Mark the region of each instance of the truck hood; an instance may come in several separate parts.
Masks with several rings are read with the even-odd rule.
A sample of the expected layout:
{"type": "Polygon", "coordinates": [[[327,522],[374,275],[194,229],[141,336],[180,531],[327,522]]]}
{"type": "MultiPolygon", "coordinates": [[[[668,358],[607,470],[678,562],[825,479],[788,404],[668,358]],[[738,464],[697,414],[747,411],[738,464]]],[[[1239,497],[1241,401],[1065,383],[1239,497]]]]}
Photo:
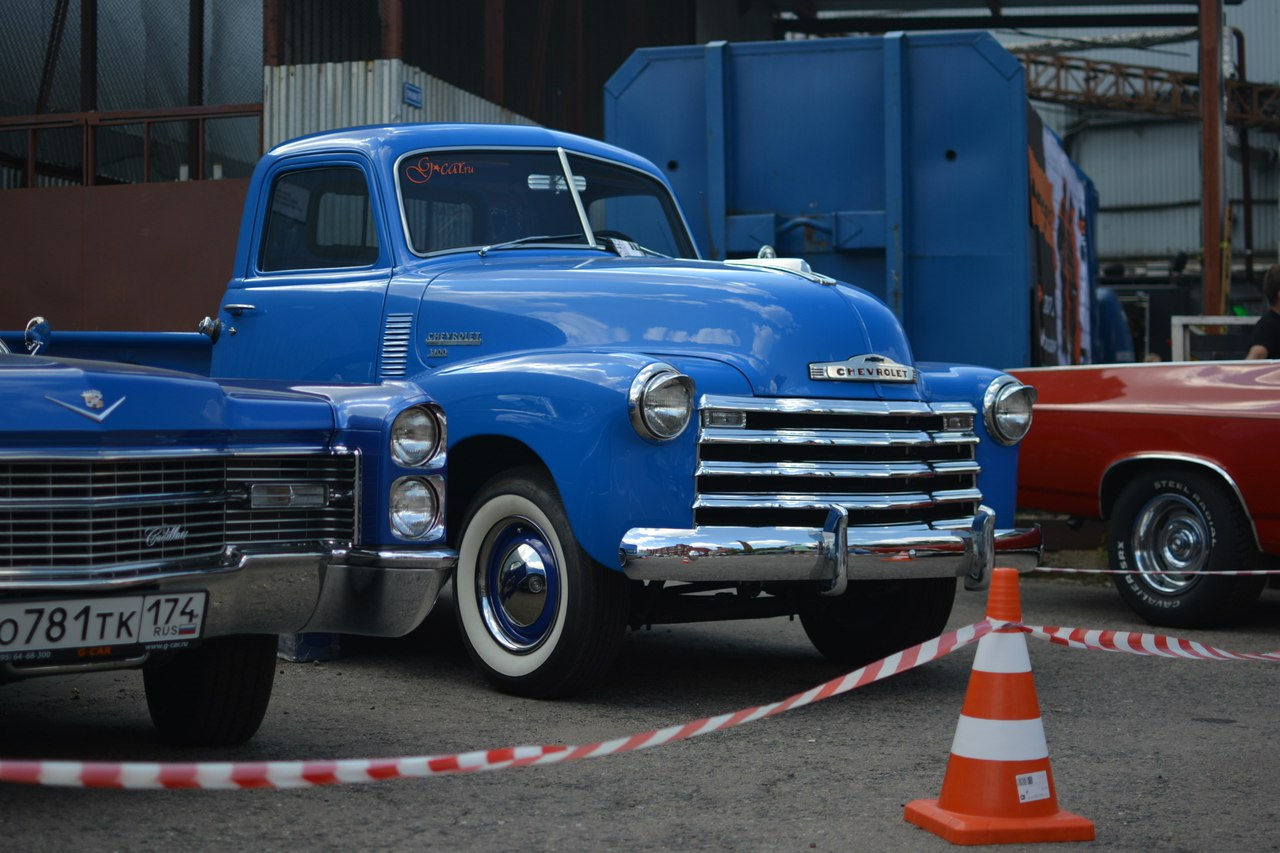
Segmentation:
{"type": "Polygon", "coordinates": [[[334,427],[331,404],[318,397],[288,390],[227,387],[205,377],[142,366],[0,353],[0,452],[58,448],[73,452],[118,449],[145,449],[160,452],[282,446],[314,448],[326,445],[334,427]]]}
{"type": "Polygon", "coordinates": [[[907,366],[913,360],[900,324],[884,304],[861,289],[843,284],[828,284],[793,272],[705,262],[646,258],[538,258],[519,250],[476,262],[474,256],[440,271],[425,292],[417,326],[425,334],[426,362],[436,366],[516,350],[576,347],[644,352],[659,357],[693,356],[726,362],[742,373],[759,395],[915,398],[915,386],[888,383],[812,381],[808,365],[873,354],[907,366]],[[450,351],[445,361],[429,357],[432,346],[450,351]]]}

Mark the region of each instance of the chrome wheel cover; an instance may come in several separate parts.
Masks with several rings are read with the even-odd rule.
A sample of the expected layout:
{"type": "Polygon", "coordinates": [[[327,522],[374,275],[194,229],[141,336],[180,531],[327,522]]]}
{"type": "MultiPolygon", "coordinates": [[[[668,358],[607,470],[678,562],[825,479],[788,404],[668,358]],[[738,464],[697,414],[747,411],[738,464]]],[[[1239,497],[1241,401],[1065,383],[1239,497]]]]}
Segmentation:
{"type": "Polygon", "coordinates": [[[526,654],[540,647],[550,635],[555,624],[560,594],[561,570],[546,536],[538,526],[527,518],[509,517],[496,524],[488,533],[481,547],[476,582],[477,601],[488,633],[504,649],[515,654],[526,654]]]}
{"type": "Polygon", "coordinates": [[[1204,570],[1210,555],[1212,539],[1208,521],[1199,507],[1181,495],[1166,493],[1156,496],[1146,503],[1138,514],[1130,537],[1133,561],[1139,571],[1159,573],[1136,575],[1141,582],[1160,595],[1176,595],[1184,592],[1198,580],[1198,573],[1204,570]]]}

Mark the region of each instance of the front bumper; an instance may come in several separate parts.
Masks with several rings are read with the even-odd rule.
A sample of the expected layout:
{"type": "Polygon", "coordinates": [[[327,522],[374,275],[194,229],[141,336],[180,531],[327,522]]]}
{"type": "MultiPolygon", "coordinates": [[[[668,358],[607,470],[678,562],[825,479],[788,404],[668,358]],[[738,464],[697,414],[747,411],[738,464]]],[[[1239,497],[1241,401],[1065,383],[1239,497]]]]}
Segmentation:
{"type": "Polygon", "coordinates": [[[898,525],[879,527],[851,527],[842,508],[833,507],[823,528],[702,527],[686,530],[662,528],[636,528],[626,532],[621,545],[621,561],[625,573],[630,579],[700,582],[814,581],[828,595],[841,595],[851,580],[964,577],[966,589],[986,589],[993,565],[1027,571],[1039,564],[1043,541],[1038,527],[996,530],[994,512],[982,506],[967,528],[934,528],[924,525],[898,525]]]}
{"type": "Polygon", "coordinates": [[[10,578],[0,582],[0,595],[8,600],[123,594],[139,591],[166,593],[205,591],[208,595],[202,636],[206,638],[239,634],[283,634],[319,631],[398,637],[416,628],[435,604],[438,593],[456,565],[457,555],[452,549],[374,551],[334,547],[303,551],[289,550],[242,552],[231,548],[222,566],[110,578],[61,577],[10,578]]]}

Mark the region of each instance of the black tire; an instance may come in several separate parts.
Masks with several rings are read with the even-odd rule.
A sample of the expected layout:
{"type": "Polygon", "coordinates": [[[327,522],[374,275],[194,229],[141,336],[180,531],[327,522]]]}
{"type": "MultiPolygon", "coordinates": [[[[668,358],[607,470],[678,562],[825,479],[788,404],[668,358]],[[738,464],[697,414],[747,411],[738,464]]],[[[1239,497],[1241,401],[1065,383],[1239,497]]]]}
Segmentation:
{"type": "Polygon", "coordinates": [[[240,744],[252,737],[259,727],[269,704],[275,674],[277,638],[273,636],[245,635],[211,639],[195,649],[179,652],[163,665],[145,669],[143,675],[148,708],[153,722],[162,737],[173,742],[194,746],[223,746],[240,744]]]}
{"type": "Polygon", "coordinates": [[[555,698],[575,693],[603,674],[616,658],[626,628],[630,587],[626,577],[595,562],[578,546],[553,483],[541,468],[515,469],[488,482],[473,500],[463,523],[454,588],[458,622],[467,651],[488,680],[501,691],[531,698],[555,698]]]}
{"type": "Polygon", "coordinates": [[[1207,627],[1237,620],[1255,603],[1265,585],[1266,577],[1213,577],[1214,572],[1255,569],[1261,565],[1247,516],[1225,484],[1205,472],[1174,470],[1150,470],[1127,483],[1116,501],[1110,521],[1109,546],[1112,568],[1124,572],[1177,572],[1168,574],[1122,574],[1113,577],[1122,598],[1138,615],[1151,624],[1172,627],[1207,627]]]}
{"type": "Polygon", "coordinates": [[[858,667],[941,635],[950,616],[957,582],[954,578],[926,578],[907,580],[850,582],[846,592],[838,597],[814,596],[800,611],[801,621],[806,633],[817,649],[831,661],[852,667],[858,667]]]}

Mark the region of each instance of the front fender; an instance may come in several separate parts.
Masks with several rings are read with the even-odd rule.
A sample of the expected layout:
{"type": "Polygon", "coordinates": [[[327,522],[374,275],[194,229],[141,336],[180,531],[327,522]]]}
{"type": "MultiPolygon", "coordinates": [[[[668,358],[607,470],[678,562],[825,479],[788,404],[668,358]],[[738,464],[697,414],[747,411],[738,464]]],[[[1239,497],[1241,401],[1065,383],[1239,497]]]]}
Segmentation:
{"type": "Polygon", "coordinates": [[[996,512],[996,528],[1013,528],[1016,509],[1016,494],[1018,445],[1005,445],[998,442],[988,433],[983,415],[983,395],[991,382],[1004,375],[1001,371],[978,366],[920,363],[921,386],[925,399],[933,402],[960,401],[972,404],[977,414],[974,426],[980,440],[977,450],[977,460],[982,469],[978,482],[985,504],[996,512]]]}
{"type": "MultiPolygon", "coordinates": [[[[367,548],[379,549],[391,547],[405,549],[436,547],[442,542],[444,528],[428,539],[412,541],[398,539],[391,531],[389,520],[389,496],[392,484],[400,477],[421,476],[447,482],[447,453],[438,455],[420,468],[410,468],[399,465],[388,452],[391,423],[400,412],[414,405],[432,405],[436,403],[415,384],[404,382],[388,382],[377,385],[337,385],[297,384],[291,388],[327,399],[333,408],[335,421],[334,446],[360,455],[361,468],[360,535],[358,544],[367,548]]],[[[446,436],[450,426],[445,412],[446,436]]],[[[448,523],[442,515],[442,524],[448,523]]]]}
{"type": "MultiPolygon", "coordinates": [[[[643,367],[664,360],[693,377],[699,394],[706,390],[686,359],[669,360],[644,354],[579,352],[529,352],[462,364],[416,377],[418,384],[442,405],[448,417],[450,449],[472,440],[498,437],[519,442],[539,458],[553,477],[578,541],[595,560],[614,569],[619,567],[618,549],[625,531],[636,526],[673,527],[692,523],[697,428],[696,421],[674,440],[658,443],[640,437],[630,423],[626,400],[633,380],[643,367]]],[[[740,394],[747,386],[741,376],[731,369],[711,362],[700,372],[712,386],[728,382],[740,394]]],[[[468,472],[454,469],[454,480],[469,476],[468,472]]]]}

